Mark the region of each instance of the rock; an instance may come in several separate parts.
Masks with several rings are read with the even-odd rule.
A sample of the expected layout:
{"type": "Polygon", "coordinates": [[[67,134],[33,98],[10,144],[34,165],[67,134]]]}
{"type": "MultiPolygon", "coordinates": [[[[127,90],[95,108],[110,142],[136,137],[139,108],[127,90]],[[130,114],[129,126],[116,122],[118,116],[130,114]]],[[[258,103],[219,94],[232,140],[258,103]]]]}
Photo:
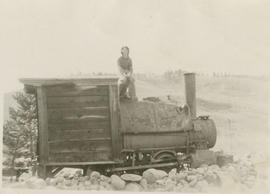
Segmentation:
{"type": "Polygon", "coordinates": [[[219,171],[220,169],[218,165],[210,165],[208,168],[214,171],[219,171]]]}
{"type": "Polygon", "coordinates": [[[36,189],[41,189],[46,187],[46,182],[42,179],[34,177],[27,179],[26,183],[25,181],[27,187],[29,188],[36,189]]]}
{"type": "Polygon", "coordinates": [[[65,186],[69,187],[72,186],[72,181],[68,179],[67,178],[64,182],[65,186]]]}
{"type": "Polygon", "coordinates": [[[37,187],[35,188],[39,189],[42,189],[46,187],[46,183],[43,179],[39,178],[37,179],[36,179],[35,183],[37,187]]]}
{"type": "Polygon", "coordinates": [[[179,184],[180,183],[184,186],[188,185],[188,182],[185,180],[184,179],[180,180],[179,184]]]}
{"type": "Polygon", "coordinates": [[[236,183],[232,177],[225,173],[220,173],[219,176],[221,183],[222,188],[232,188],[236,186],[236,183]]]}
{"type": "Polygon", "coordinates": [[[79,181],[77,179],[72,179],[71,181],[72,183],[70,184],[75,185],[77,186],[79,181]]]}
{"type": "Polygon", "coordinates": [[[91,184],[92,184],[90,180],[87,180],[81,183],[86,187],[90,188],[91,184]]]}
{"type": "Polygon", "coordinates": [[[100,181],[103,182],[105,182],[110,183],[111,181],[110,177],[109,177],[102,175],[100,177],[100,181]]]}
{"type": "Polygon", "coordinates": [[[63,183],[64,183],[65,179],[64,178],[60,176],[61,177],[57,177],[56,180],[57,185],[63,183]]]}
{"type": "Polygon", "coordinates": [[[100,174],[100,173],[96,171],[92,171],[90,175],[90,179],[99,179],[101,175],[100,174]]]}
{"type": "Polygon", "coordinates": [[[207,168],[201,167],[200,167],[196,169],[196,172],[200,174],[204,174],[207,170],[207,168]]]}
{"type": "Polygon", "coordinates": [[[182,191],[184,186],[180,183],[181,184],[177,184],[177,186],[173,188],[173,191],[176,192],[181,192],[182,191]]]}
{"type": "Polygon", "coordinates": [[[100,182],[100,185],[103,189],[108,190],[114,190],[113,186],[107,182],[100,182]]]}
{"type": "Polygon", "coordinates": [[[197,175],[199,173],[195,170],[197,169],[190,169],[186,171],[187,175],[197,175]]]}
{"type": "Polygon", "coordinates": [[[187,178],[186,179],[188,182],[192,182],[193,180],[197,180],[197,176],[195,175],[189,175],[185,177],[187,178]]]}
{"type": "Polygon", "coordinates": [[[142,178],[140,182],[140,184],[144,190],[147,190],[148,188],[147,180],[143,178],[142,178]]]}
{"type": "Polygon", "coordinates": [[[165,171],[161,170],[151,169],[149,169],[143,172],[143,178],[145,178],[149,184],[151,184],[155,182],[157,180],[159,180],[167,176],[167,173],[165,171]]]}
{"type": "Polygon", "coordinates": [[[208,187],[208,182],[205,180],[200,180],[202,181],[198,181],[196,185],[196,188],[200,191],[201,191],[206,188],[208,187]]]}
{"type": "Polygon", "coordinates": [[[68,177],[69,180],[70,178],[70,180],[74,178],[74,174],[70,174],[68,177]]]}
{"type": "Polygon", "coordinates": [[[125,174],[121,175],[121,178],[126,181],[135,182],[137,182],[141,180],[143,178],[139,175],[133,174],[125,174]]]}
{"type": "Polygon", "coordinates": [[[182,172],[178,173],[175,177],[175,179],[178,183],[179,182],[184,179],[186,178],[187,174],[188,173],[182,172]]]}
{"type": "Polygon", "coordinates": [[[80,182],[84,182],[88,179],[87,178],[86,176],[82,176],[78,178],[78,181],[80,182]]]}
{"type": "Polygon", "coordinates": [[[189,186],[192,187],[194,187],[198,181],[197,179],[193,179],[193,180],[189,182],[189,186]]]}
{"type": "Polygon", "coordinates": [[[155,183],[159,185],[165,186],[166,182],[166,180],[164,179],[159,179],[158,181],[157,179],[155,183]]]}
{"type": "Polygon", "coordinates": [[[49,185],[54,186],[58,185],[57,184],[57,179],[55,178],[51,178],[50,181],[49,185]]]}
{"type": "Polygon", "coordinates": [[[172,179],[174,179],[177,174],[177,169],[175,168],[173,169],[168,173],[168,177],[172,179]]]}
{"type": "Polygon", "coordinates": [[[143,189],[141,185],[134,182],[130,183],[128,183],[125,188],[126,191],[133,191],[137,192],[138,191],[142,191],[143,189]]]}
{"type": "Polygon", "coordinates": [[[198,174],[197,177],[198,182],[199,181],[204,179],[204,176],[202,174],[198,174]]]}
{"type": "Polygon", "coordinates": [[[71,176],[74,176],[70,174],[72,173],[66,172],[63,174],[63,176],[66,180],[67,179],[71,176]]]}
{"type": "Polygon", "coordinates": [[[112,175],[111,178],[111,183],[114,188],[118,190],[121,190],[125,188],[125,184],[126,184],[124,180],[122,180],[119,176],[115,175],[112,175]]]}
{"type": "Polygon", "coordinates": [[[215,184],[217,180],[217,175],[216,175],[212,172],[208,171],[210,172],[207,172],[207,173],[204,178],[205,178],[205,179],[208,183],[209,184],[214,183],[215,184]]]}
{"type": "Polygon", "coordinates": [[[174,191],[172,190],[176,187],[177,183],[177,182],[170,179],[167,179],[165,182],[165,191],[174,191]]]}
{"type": "Polygon", "coordinates": [[[168,174],[169,178],[171,176],[175,176],[177,174],[177,170],[178,169],[174,168],[173,169],[172,168],[168,174]]]}
{"type": "MultiPolygon", "coordinates": [[[[77,188],[78,190],[85,190],[86,189],[86,186],[84,185],[84,183],[80,182],[78,184],[77,188]]],[[[91,187],[89,186],[89,187],[91,187]]],[[[90,189],[90,188],[89,189],[90,189]]]]}
{"type": "Polygon", "coordinates": [[[20,182],[25,181],[33,176],[32,175],[31,173],[22,173],[20,177],[19,176],[19,180],[20,182]]]}
{"type": "Polygon", "coordinates": [[[46,185],[50,185],[51,183],[51,178],[47,178],[45,179],[46,185]]]}
{"type": "Polygon", "coordinates": [[[74,176],[78,176],[79,177],[83,176],[83,174],[82,170],[76,170],[75,174],[74,175],[74,176]]]}

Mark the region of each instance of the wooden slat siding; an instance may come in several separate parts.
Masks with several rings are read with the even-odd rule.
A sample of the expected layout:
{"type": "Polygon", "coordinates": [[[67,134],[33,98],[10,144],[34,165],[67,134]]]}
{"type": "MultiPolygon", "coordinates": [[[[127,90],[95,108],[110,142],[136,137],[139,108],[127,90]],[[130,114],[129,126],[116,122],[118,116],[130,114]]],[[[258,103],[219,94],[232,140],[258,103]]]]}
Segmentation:
{"type": "Polygon", "coordinates": [[[106,96],[72,96],[68,97],[64,96],[63,97],[59,96],[61,97],[48,97],[47,102],[48,100],[48,108],[65,108],[72,107],[76,108],[81,107],[93,107],[108,106],[108,97],[106,96]]]}
{"type": "Polygon", "coordinates": [[[122,144],[120,132],[120,113],[118,93],[118,86],[116,85],[110,85],[109,88],[109,96],[110,112],[110,116],[111,132],[112,140],[113,156],[116,161],[120,159],[120,154],[122,146],[122,144]]]}
{"type": "Polygon", "coordinates": [[[81,138],[83,137],[77,138],[72,137],[69,139],[64,139],[66,140],[62,139],[50,140],[48,141],[49,145],[51,143],[55,143],[70,142],[76,142],[80,141],[78,142],[85,141],[109,141],[112,139],[109,137],[98,137],[100,138],[95,137],[91,137],[87,139],[85,138],[81,138]]]}
{"type": "Polygon", "coordinates": [[[88,120],[83,120],[79,122],[73,122],[69,121],[56,123],[49,123],[49,127],[50,131],[53,130],[80,130],[97,129],[104,129],[109,130],[110,125],[109,122],[110,121],[97,121],[93,122],[88,120]]]}
{"type": "Polygon", "coordinates": [[[80,108],[66,108],[58,109],[60,108],[52,109],[48,109],[48,117],[49,121],[52,120],[61,120],[66,117],[78,116],[79,117],[86,115],[90,115],[107,116],[108,118],[109,114],[108,111],[108,107],[84,107],[80,108]]]}
{"type": "Polygon", "coordinates": [[[90,151],[109,150],[111,150],[111,140],[106,140],[106,139],[104,140],[96,140],[88,141],[90,140],[71,141],[57,142],[53,142],[49,143],[50,151],[50,153],[55,152],[68,152],[73,151],[71,152],[90,151]]]}
{"type": "Polygon", "coordinates": [[[49,153],[48,146],[48,127],[47,108],[47,104],[46,89],[42,87],[38,87],[37,89],[37,93],[38,111],[38,115],[39,137],[38,136],[39,144],[39,150],[40,164],[45,165],[48,161],[48,151],[49,153]]]}
{"type": "Polygon", "coordinates": [[[49,97],[62,96],[89,96],[93,95],[98,96],[107,96],[108,94],[108,86],[89,86],[77,85],[73,84],[75,85],[66,85],[48,86],[47,89],[47,94],[49,97]]]}
{"type": "Polygon", "coordinates": [[[87,130],[49,130],[49,141],[60,140],[58,139],[64,140],[68,140],[73,138],[76,139],[81,138],[79,139],[83,140],[91,138],[103,138],[110,137],[110,133],[109,130],[101,129],[91,129],[87,130]]]}
{"type": "Polygon", "coordinates": [[[91,162],[98,161],[107,161],[112,159],[112,156],[111,151],[103,151],[95,152],[97,151],[94,151],[90,152],[85,152],[79,153],[81,152],[71,153],[60,153],[50,154],[49,161],[50,162],[86,162],[93,161],[91,162]]]}
{"type": "Polygon", "coordinates": [[[79,117],[77,116],[68,116],[61,118],[56,119],[55,117],[55,119],[53,118],[49,119],[50,124],[51,123],[55,123],[70,122],[79,122],[84,121],[97,122],[108,121],[109,118],[107,116],[95,115],[84,115],[79,117]]]}
{"type": "Polygon", "coordinates": [[[97,76],[99,77],[81,78],[70,78],[66,79],[50,78],[44,79],[40,78],[34,79],[36,78],[26,78],[20,79],[20,82],[24,83],[25,85],[29,85],[38,87],[39,86],[47,86],[59,84],[69,84],[71,83],[89,85],[108,85],[113,83],[117,83],[118,78],[114,76],[112,77],[105,77],[97,76]]]}

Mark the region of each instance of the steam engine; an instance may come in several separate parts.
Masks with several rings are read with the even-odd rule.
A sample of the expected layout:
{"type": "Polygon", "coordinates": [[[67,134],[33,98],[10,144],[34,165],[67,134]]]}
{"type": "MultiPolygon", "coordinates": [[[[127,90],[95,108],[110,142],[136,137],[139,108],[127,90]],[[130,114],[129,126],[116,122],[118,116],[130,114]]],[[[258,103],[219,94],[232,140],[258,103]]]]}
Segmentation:
{"type": "Polygon", "coordinates": [[[214,147],[216,140],[216,128],[213,120],[206,116],[196,116],[196,97],[195,74],[189,72],[185,77],[185,91],[186,103],[182,108],[175,104],[160,101],[156,102],[147,100],[137,101],[119,101],[117,77],[104,77],[57,79],[39,79],[27,78],[19,80],[24,84],[25,91],[36,96],[38,113],[38,146],[37,150],[38,162],[38,173],[41,178],[52,176],[65,167],[83,168],[85,173],[89,168],[103,170],[111,173],[144,169],[149,168],[181,167],[185,164],[192,164],[192,159],[191,155],[200,149],[205,150],[214,147]]]}

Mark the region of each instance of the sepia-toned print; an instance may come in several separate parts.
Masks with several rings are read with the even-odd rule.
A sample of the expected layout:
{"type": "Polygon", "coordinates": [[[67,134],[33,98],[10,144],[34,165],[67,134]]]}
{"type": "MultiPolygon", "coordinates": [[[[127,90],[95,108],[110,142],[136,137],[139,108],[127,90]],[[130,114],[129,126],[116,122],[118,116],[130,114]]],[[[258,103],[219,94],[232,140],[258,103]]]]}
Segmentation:
{"type": "Polygon", "coordinates": [[[96,1],[9,1],[0,1],[0,12],[3,16],[0,20],[6,27],[0,32],[4,56],[0,53],[0,60],[7,70],[2,82],[4,86],[2,91],[4,102],[3,113],[2,188],[3,192],[42,191],[108,192],[112,191],[139,192],[213,193],[234,192],[246,192],[267,193],[269,186],[269,129],[268,125],[269,87],[269,75],[268,70],[270,42],[269,13],[270,4],[265,1],[188,1],[184,0],[178,1],[134,1],[128,0],[96,1]]]}

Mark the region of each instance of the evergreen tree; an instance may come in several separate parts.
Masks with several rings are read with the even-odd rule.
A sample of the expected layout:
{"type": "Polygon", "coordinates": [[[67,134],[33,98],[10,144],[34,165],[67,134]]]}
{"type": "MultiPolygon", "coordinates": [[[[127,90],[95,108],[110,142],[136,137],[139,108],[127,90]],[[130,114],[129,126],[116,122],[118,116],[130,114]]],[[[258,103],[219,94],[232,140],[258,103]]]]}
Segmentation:
{"type": "Polygon", "coordinates": [[[5,160],[3,164],[13,168],[15,167],[16,159],[19,159],[20,157],[29,158],[25,160],[28,161],[30,157],[33,161],[36,157],[35,152],[36,154],[37,134],[37,115],[36,100],[34,95],[27,94],[22,92],[17,92],[13,97],[17,102],[18,106],[15,108],[13,107],[9,109],[10,119],[4,123],[3,132],[3,143],[6,148],[3,153],[8,156],[6,162],[5,160]]]}

